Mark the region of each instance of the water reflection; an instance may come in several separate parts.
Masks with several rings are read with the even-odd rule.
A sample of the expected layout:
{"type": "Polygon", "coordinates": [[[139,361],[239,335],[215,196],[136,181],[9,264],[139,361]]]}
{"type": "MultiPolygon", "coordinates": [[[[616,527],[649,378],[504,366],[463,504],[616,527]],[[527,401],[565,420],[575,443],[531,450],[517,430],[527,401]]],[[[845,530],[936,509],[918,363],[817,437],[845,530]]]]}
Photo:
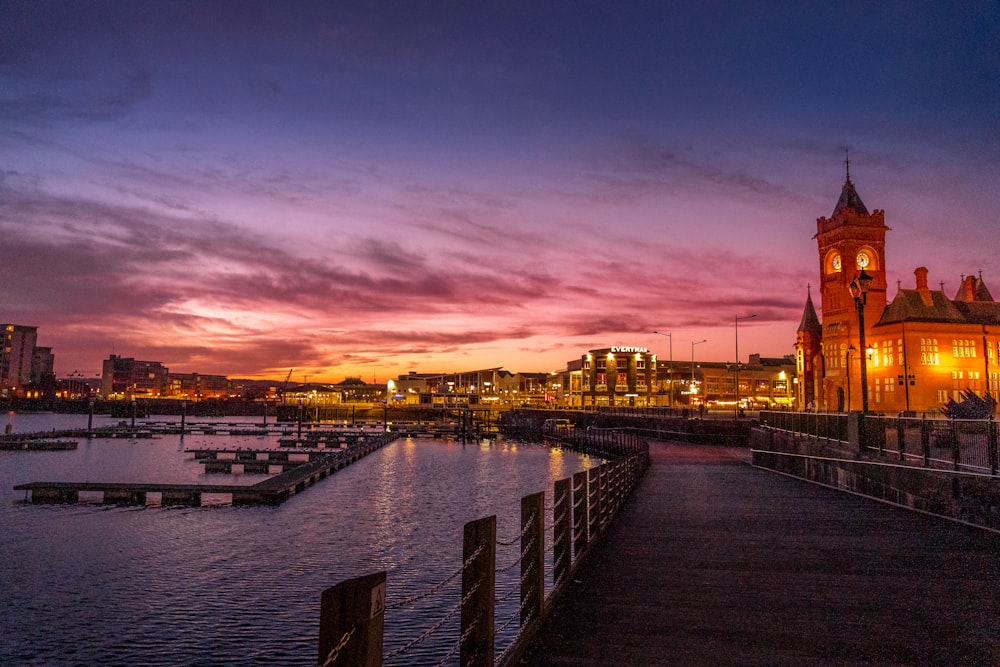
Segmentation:
{"type": "MultiPolygon", "coordinates": [[[[0,664],[109,664],[177,665],[310,664],[315,660],[320,591],[344,579],[380,570],[387,571],[389,603],[415,595],[448,579],[460,566],[463,523],[496,514],[499,538],[508,539],[518,534],[520,496],[544,490],[550,497],[553,482],[592,465],[585,457],[539,446],[407,440],[385,447],[275,508],[120,508],[95,505],[27,506],[14,484],[61,480],[253,483],[260,475],[208,475],[185,449],[215,447],[277,447],[276,438],[187,435],[136,441],[83,439],[75,452],[0,452],[0,602],[5,612],[0,664]]],[[[387,612],[386,652],[402,647],[441,617],[460,597],[458,580],[410,609],[387,612]]],[[[436,664],[457,638],[457,618],[409,653],[385,664],[436,664]]],[[[52,428],[86,428],[86,415],[50,415],[52,428]],[[64,423],[82,417],[82,425],[64,423]]],[[[498,623],[517,606],[516,597],[497,610],[498,623]]],[[[500,550],[498,567],[517,555],[500,550]]],[[[498,592],[508,589],[509,581],[497,581],[498,592]]],[[[20,428],[28,420],[16,415],[16,428],[20,428]]]]}

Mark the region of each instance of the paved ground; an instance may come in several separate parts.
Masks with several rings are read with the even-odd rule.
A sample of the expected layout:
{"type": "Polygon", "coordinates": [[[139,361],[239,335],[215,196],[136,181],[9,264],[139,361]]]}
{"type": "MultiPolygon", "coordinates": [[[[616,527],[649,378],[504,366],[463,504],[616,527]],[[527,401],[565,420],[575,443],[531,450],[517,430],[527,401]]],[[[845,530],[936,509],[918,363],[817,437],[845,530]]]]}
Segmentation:
{"type": "Polygon", "coordinates": [[[588,559],[520,664],[541,666],[746,665],[1000,665],[1000,535],[900,509],[749,466],[745,451],[662,443],[652,448],[653,464],[633,498],[588,559]]]}

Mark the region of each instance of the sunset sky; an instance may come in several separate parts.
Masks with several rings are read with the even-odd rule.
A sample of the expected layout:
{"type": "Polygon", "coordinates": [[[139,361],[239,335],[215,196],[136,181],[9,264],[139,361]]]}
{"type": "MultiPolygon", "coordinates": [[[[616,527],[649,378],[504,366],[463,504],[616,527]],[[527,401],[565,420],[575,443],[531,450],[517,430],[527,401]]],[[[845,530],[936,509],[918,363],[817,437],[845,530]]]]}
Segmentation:
{"type": "Polygon", "coordinates": [[[817,283],[816,217],[831,215],[843,184],[845,148],[850,150],[851,177],[868,209],[886,210],[889,299],[920,265],[954,297],[962,274],[980,272],[995,296],[1000,290],[1000,2],[896,2],[132,2],[4,0],[0,8],[0,321],[39,327],[39,345],[54,347],[57,375],[98,373],[109,353],[163,362],[171,371],[281,378],[293,367],[295,378],[336,381],[351,375],[381,381],[408,371],[454,371],[501,366],[512,371],[557,371],[589,349],[614,345],[645,346],[667,359],[670,340],[651,331],[672,331],[673,358],[690,361],[693,339],[697,359],[733,360],[735,316],[757,313],[739,326],[739,357],[790,355],[808,288],[817,283]]]}

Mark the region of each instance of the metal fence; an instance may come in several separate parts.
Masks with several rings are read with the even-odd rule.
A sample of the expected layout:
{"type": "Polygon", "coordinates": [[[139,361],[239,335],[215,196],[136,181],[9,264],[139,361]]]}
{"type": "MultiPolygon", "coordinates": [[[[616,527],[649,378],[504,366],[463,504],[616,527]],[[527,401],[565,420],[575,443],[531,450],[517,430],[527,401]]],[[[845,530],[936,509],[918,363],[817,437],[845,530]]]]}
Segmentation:
{"type": "MultiPolygon", "coordinates": [[[[889,417],[878,415],[867,415],[859,422],[856,437],[858,450],[868,455],[877,455],[929,467],[998,475],[998,426],[996,420],[929,419],[925,417],[889,417]]],[[[770,427],[818,439],[839,441],[850,445],[849,414],[761,412],[761,422],[770,427]]]]}
{"type": "Polygon", "coordinates": [[[430,661],[425,651],[420,658],[427,664],[483,667],[508,664],[522,644],[525,631],[537,625],[597,539],[602,536],[649,465],[648,444],[632,434],[615,435],[594,433],[588,451],[602,450],[619,458],[555,482],[551,505],[551,524],[545,521],[546,505],[544,491],[521,498],[520,533],[509,540],[497,539],[495,515],[467,523],[463,532],[463,556],[461,566],[433,587],[398,601],[386,595],[386,572],[379,572],[348,580],[325,591],[322,596],[318,664],[324,666],[376,667],[384,660],[399,664],[436,634],[452,631],[453,636],[437,643],[448,647],[430,661]],[[395,610],[436,599],[440,618],[388,654],[382,653],[385,610],[395,610]],[[498,554],[514,548],[513,558],[498,565],[498,554]],[[553,535],[551,549],[545,546],[545,533],[553,535]],[[551,588],[546,596],[546,571],[551,577],[551,588]],[[497,637],[506,640],[504,646],[496,646],[497,637]],[[513,578],[504,575],[517,570],[520,575],[513,578]],[[454,618],[460,618],[457,634],[454,618]]]}

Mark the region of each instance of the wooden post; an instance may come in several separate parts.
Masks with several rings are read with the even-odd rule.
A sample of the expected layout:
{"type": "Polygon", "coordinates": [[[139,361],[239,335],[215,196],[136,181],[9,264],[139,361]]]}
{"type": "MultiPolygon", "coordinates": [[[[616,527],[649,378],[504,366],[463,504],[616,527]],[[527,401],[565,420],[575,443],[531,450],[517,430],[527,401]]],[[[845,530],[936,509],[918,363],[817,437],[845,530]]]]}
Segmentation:
{"type": "Polygon", "coordinates": [[[460,663],[462,667],[492,666],[494,662],[494,646],[496,535],[496,516],[491,516],[467,523],[464,527],[461,626],[460,663]]]}
{"type": "Polygon", "coordinates": [[[319,667],[379,667],[382,663],[382,644],[384,624],[386,581],[386,572],[382,571],[342,582],[322,592],[318,663],[319,667]]]}
{"type": "Polygon", "coordinates": [[[572,560],[572,478],[558,480],[554,483],[553,530],[553,585],[557,586],[568,573],[572,560]]]}
{"type": "Polygon", "coordinates": [[[542,613],[544,600],[544,558],[545,554],[544,543],[544,491],[522,497],[521,504],[521,557],[520,592],[521,606],[520,623],[522,627],[533,619],[539,619],[542,613]]]}
{"type": "Polygon", "coordinates": [[[572,478],[573,482],[572,503],[573,538],[574,548],[574,558],[578,558],[581,553],[585,550],[588,543],[588,508],[589,502],[588,479],[588,471],[582,471],[575,474],[572,478]]]}

